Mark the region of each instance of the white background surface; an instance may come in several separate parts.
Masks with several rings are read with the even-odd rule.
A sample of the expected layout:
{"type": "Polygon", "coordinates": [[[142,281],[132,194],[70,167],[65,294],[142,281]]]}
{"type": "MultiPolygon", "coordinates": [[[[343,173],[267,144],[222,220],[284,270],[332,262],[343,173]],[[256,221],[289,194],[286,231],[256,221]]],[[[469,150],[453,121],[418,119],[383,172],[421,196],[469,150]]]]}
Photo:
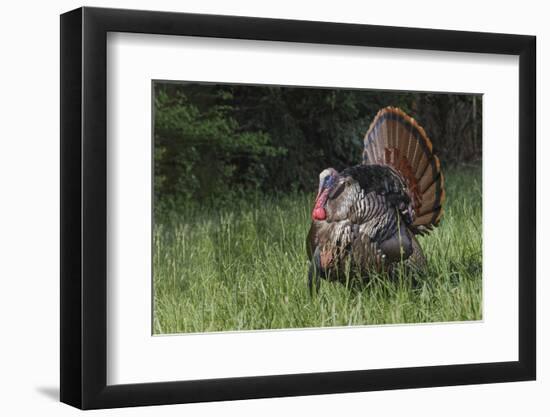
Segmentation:
{"type": "MultiPolygon", "coordinates": [[[[1,31],[2,53],[0,101],[1,129],[0,175],[3,194],[0,216],[2,222],[1,259],[2,300],[0,304],[0,313],[3,334],[0,355],[2,401],[0,407],[3,415],[73,415],[78,411],[57,402],[58,389],[59,233],[59,168],[59,45],[59,13],[82,5],[72,1],[61,1],[54,4],[36,2],[19,3],[11,2],[3,6],[1,31]]],[[[466,0],[443,5],[436,1],[415,2],[403,1],[366,3],[349,1],[311,2],[281,1],[268,3],[239,0],[228,2],[208,0],[184,2],[162,1],[88,1],[87,5],[228,14],[395,25],[533,34],[538,35],[538,158],[539,162],[538,235],[539,280],[538,289],[538,381],[534,382],[305,397],[102,411],[93,413],[101,415],[233,415],[237,416],[254,415],[308,414],[333,416],[339,414],[450,416],[477,415],[549,415],[550,367],[548,360],[550,329],[548,325],[550,287],[545,279],[550,269],[545,259],[549,246],[550,219],[540,214],[550,209],[549,194],[542,189],[550,178],[550,168],[541,166],[550,145],[541,139],[549,133],[542,116],[548,107],[549,87],[541,77],[544,70],[548,73],[550,28],[547,24],[543,2],[534,1],[487,3],[466,0]]]]}
{"type": "Polygon", "coordinates": [[[518,286],[517,205],[501,210],[510,201],[517,201],[518,163],[518,57],[316,45],[127,34],[113,34],[108,37],[108,234],[108,384],[115,384],[348,370],[508,361],[517,361],[517,300],[518,286]],[[187,80],[351,87],[423,91],[450,91],[483,93],[483,191],[483,276],[483,322],[313,329],[183,335],[151,337],[150,302],[152,298],[151,279],[151,79],[187,80]],[[326,353],[347,351],[346,356],[326,353]],[[407,77],[401,76],[404,65],[407,69],[407,77]],[[503,222],[510,223],[506,230],[500,226],[503,222]]]}

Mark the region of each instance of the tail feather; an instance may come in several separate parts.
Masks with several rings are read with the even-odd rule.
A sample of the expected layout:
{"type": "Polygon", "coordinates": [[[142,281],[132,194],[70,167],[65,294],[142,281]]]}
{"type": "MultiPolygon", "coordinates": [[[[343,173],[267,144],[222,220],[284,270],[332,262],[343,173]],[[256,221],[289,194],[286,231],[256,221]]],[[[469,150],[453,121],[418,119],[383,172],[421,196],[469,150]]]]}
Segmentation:
{"type": "Polygon", "coordinates": [[[371,124],[364,140],[363,163],[389,165],[399,172],[407,185],[409,194],[413,203],[414,219],[412,226],[413,232],[422,233],[427,231],[438,224],[443,212],[442,205],[445,199],[444,180],[439,160],[433,153],[432,144],[423,128],[412,118],[398,108],[392,107],[387,107],[380,110],[371,124]]]}

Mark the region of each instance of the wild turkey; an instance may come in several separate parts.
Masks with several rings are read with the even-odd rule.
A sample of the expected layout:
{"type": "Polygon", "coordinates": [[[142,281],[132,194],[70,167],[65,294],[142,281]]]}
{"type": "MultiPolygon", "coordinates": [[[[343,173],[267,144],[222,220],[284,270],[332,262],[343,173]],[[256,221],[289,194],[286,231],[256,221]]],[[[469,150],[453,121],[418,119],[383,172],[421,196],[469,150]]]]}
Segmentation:
{"type": "Polygon", "coordinates": [[[426,233],[439,224],[443,212],[442,206],[445,199],[444,180],[439,161],[432,151],[432,145],[423,128],[412,118],[398,108],[388,107],[379,111],[371,124],[365,137],[362,164],[338,172],[332,168],[324,169],[319,176],[319,188],[312,214],[313,221],[308,235],[306,244],[310,265],[308,276],[308,285],[311,291],[314,285],[318,290],[321,278],[343,281],[351,273],[366,279],[371,271],[394,274],[400,262],[409,270],[422,271],[426,266],[426,259],[415,235],[426,233]]]}

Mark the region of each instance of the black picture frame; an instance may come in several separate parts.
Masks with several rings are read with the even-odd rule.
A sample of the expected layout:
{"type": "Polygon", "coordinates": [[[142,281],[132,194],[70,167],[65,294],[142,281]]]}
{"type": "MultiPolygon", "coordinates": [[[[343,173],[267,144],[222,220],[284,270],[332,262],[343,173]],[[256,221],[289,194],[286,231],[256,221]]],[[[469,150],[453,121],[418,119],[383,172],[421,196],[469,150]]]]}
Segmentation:
{"type": "Polygon", "coordinates": [[[61,14],[61,306],[60,310],[61,330],[61,401],[79,408],[87,409],[275,397],[532,380],[536,378],[536,118],[536,38],[532,36],[348,24],[225,16],[94,8],[85,7],[61,14]],[[120,385],[107,385],[106,301],[107,297],[107,182],[106,41],[108,32],[120,32],[261,40],[412,49],[518,55],[519,59],[519,352],[519,361],[437,366],[264,376],[120,385]]]}

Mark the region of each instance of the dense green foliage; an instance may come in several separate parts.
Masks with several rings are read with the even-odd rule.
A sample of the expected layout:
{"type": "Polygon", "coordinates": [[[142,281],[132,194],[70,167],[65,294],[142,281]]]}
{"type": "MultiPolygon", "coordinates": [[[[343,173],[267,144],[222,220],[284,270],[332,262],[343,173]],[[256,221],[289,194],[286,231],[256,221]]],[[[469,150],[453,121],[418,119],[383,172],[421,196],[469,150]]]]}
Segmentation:
{"type": "Polygon", "coordinates": [[[305,239],[309,226],[313,194],[296,192],[285,195],[268,196],[255,192],[229,205],[209,208],[191,200],[177,211],[156,218],[154,233],[154,334],[192,332],[309,327],[478,320],[482,318],[482,244],[481,167],[472,167],[445,171],[447,182],[447,200],[442,224],[430,234],[419,239],[428,259],[429,272],[414,286],[408,277],[392,281],[386,276],[375,277],[361,290],[346,288],[343,284],[323,282],[318,297],[310,298],[306,285],[307,259],[305,252],[305,239]]]}
{"type": "Polygon", "coordinates": [[[190,101],[184,93],[178,90],[171,96],[161,89],[155,97],[155,191],[158,201],[160,196],[177,196],[188,201],[205,201],[210,195],[231,197],[243,188],[257,188],[266,176],[265,169],[262,164],[263,159],[285,154],[285,149],[272,146],[266,133],[259,131],[243,131],[231,114],[231,107],[223,103],[231,96],[220,92],[212,104],[202,110],[190,101]],[[228,181],[239,177],[233,188],[228,190],[228,181]]]}
{"type": "Polygon", "coordinates": [[[385,92],[371,90],[303,88],[187,83],[166,83],[156,82],[154,86],[155,200],[157,211],[164,212],[194,201],[216,205],[233,201],[251,192],[273,193],[303,191],[308,192],[316,188],[317,176],[322,169],[331,166],[338,170],[360,162],[363,137],[373,117],[380,108],[390,105],[400,107],[417,119],[427,130],[444,165],[452,165],[479,160],[481,152],[481,97],[469,95],[385,92]]]}

